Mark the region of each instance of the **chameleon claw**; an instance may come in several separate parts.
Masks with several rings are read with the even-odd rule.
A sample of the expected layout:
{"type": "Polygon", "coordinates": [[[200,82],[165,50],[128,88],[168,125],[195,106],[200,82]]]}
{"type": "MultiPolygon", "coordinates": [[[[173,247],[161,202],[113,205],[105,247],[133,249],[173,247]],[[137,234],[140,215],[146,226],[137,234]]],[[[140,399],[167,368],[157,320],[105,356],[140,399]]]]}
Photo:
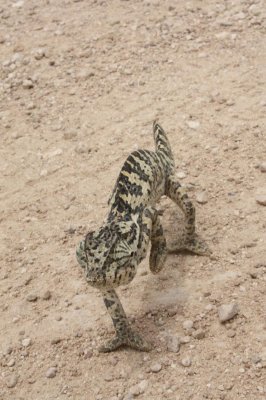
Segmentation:
{"type": "Polygon", "coordinates": [[[131,348],[140,351],[148,352],[152,349],[152,345],[143,339],[139,334],[131,330],[126,333],[126,335],[120,336],[117,335],[99,348],[99,352],[105,353],[114,351],[123,346],[131,348]]]}

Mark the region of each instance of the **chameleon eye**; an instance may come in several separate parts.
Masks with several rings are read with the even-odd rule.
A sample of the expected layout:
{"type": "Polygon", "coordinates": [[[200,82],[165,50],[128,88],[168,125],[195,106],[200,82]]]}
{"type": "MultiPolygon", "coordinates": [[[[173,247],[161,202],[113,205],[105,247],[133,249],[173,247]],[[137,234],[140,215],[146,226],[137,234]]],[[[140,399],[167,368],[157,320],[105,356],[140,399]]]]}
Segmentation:
{"type": "Polygon", "coordinates": [[[124,220],[126,221],[130,221],[131,219],[129,215],[125,215],[124,220]]]}

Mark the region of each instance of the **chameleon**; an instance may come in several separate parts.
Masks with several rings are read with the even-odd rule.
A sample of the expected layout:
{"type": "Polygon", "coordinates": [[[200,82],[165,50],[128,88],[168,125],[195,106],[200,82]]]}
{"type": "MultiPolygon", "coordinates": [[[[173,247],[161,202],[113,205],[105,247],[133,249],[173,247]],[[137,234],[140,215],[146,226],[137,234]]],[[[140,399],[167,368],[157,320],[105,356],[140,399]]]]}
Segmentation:
{"type": "Polygon", "coordinates": [[[123,165],[108,203],[110,207],[106,220],[98,230],[88,232],[83,240],[77,245],[76,254],[78,262],[83,269],[88,284],[102,292],[104,303],[112,320],[116,334],[113,338],[99,348],[99,352],[110,352],[125,346],[141,351],[150,351],[153,346],[131,327],[119,298],[115,290],[119,286],[129,284],[136,275],[138,265],[146,257],[150,244],[149,267],[153,274],[159,273],[164,266],[167,255],[167,245],[156,204],[164,194],[179,206],[184,214],[185,222],[177,250],[187,250],[199,255],[208,255],[210,250],[203,240],[199,239],[195,232],[195,208],[188,196],[185,189],[174,177],[175,165],[172,151],[166,134],[162,127],[155,121],[153,125],[153,131],[155,146],[155,151],[141,149],[132,152],[127,158],[123,165]]]}

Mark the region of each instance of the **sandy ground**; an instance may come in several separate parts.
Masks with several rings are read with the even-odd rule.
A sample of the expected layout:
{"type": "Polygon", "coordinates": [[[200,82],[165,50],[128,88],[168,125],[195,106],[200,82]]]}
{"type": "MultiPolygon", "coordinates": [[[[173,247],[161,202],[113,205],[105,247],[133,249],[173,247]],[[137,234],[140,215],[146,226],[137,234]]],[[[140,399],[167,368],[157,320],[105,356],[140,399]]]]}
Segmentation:
{"type": "MultiPolygon", "coordinates": [[[[266,398],[266,217],[266,144],[265,123],[266,101],[265,2],[261,0],[202,1],[36,0],[0,1],[0,133],[1,265],[0,400],[49,400],[60,399],[95,400],[166,399],[170,400],[235,399],[261,400],[266,398]],[[75,258],[75,246],[87,231],[100,225],[108,210],[107,201],[125,157],[135,148],[153,148],[152,122],[157,117],[169,135],[177,165],[176,175],[187,188],[197,207],[197,229],[213,250],[212,258],[170,253],[163,271],[156,277],[149,273],[147,259],[140,265],[138,274],[132,284],[119,290],[126,312],[139,331],[154,344],[154,350],[147,354],[126,349],[107,355],[97,353],[97,346],[113,336],[113,329],[99,293],[87,285],[75,258]],[[239,313],[223,325],[219,322],[218,309],[223,304],[236,304],[239,313]]],[[[183,220],[175,205],[163,198],[160,205],[169,244],[177,235],[183,220]]]]}

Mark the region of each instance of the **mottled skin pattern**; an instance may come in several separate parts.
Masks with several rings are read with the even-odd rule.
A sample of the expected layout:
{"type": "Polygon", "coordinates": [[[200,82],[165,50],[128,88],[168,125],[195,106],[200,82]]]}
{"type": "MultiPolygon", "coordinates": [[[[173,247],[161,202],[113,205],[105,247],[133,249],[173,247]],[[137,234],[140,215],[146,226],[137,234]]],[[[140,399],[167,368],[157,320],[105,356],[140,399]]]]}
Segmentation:
{"type": "Polygon", "coordinates": [[[185,225],[178,249],[186,249],[197,254],[209,254],[208,248],[195,237],[195,209],[184,189],[174,178],[174,162],[171,148],[165,133],[158,123],[154,122],[153,128],[156,151],[142,150],[135,151],[129,155],[122,168],[109,203],[110,209],[106,222],[98,230],[88,233],[78,246],[77,251],[77,258],[79,263],[84,270],[87,281],[90,285],[99,289],[102,293],[105,305],[112,319],[116,333],[115,337],[100,348],[102,352],[112,351],[124,345],[142,351],[148,351],[152,347],[139,334],[132,330],[120,301],[115,291],[116,287],[127,284],[134,278],[139,264],[145,257],[147,253],[149,242],[151,242],[151,248],[149,262],[151,272],[155,274],[162,270],[167,254],[167,248],[162,226],[155,206],[162,195],[166,195],[180,207],[185,217],[185,225]]]}

